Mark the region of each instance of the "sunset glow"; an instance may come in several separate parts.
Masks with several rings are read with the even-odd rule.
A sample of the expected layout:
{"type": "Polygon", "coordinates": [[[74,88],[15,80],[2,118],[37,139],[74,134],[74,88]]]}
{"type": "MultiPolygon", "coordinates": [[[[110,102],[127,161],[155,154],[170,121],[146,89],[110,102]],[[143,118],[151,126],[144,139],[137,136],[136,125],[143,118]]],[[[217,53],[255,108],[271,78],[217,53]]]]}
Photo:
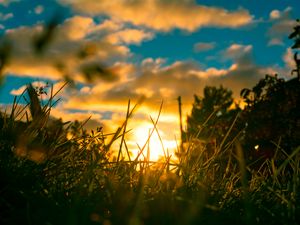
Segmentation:
{"type": "MultiPolygon", "coordinates": [[[[65,79],[72,81],[69,86],[63,89],[56,97],[59,101],[51,111],[51,116],[61,118],[65,121],[83,121],[91,117],[85,128],[89,130],[102,126],[105,133],[114,133],[125,120],[128,101],[137,102],[144,100],[134,113],[133,119],[129,121],[131,132],[126,136],[131,153],[135,156],[139,150],[137,145],[143,148],[154,125],[149,120],[149,114],[157,114],[162,101],[163,111],[158,124],[159,133],[155,129],[143,153],[146,158],[148,146],[150,150],[150,160],[156,160],[168,153],[173,156],[180,136],[179,128],[178,97],[182,99],[181,105],[183,128],[185,128],[186,118],[191,112],[195,94],[201,97],[206,86],[223,86],[233,91],[233,97],[239,102],[241,89],[251,87],[267,74],[277,73],[283,77],[294,68],[293,53],[286,33],[294,27],[298,4],[294,0],[265,4],[263,11],[252,1],[241,1],[229,3],[225,1],[192,0],[180,1],[165,1],[159,0],[129,1],[103,0],[99,1],[85,0],[30,1],[6,0],[0,2],[0,35],[12,45],[9,61],[2,71],[4,79],[0,94],[1,111],[10,107],[15,96],[20,96],[28,83],[48,83],[54,85],[54,91],[64,83],[65,79]],[[52,21],[55,25],[55,32],[47,38],[44,34],[52,21]],[[38,47],[37,36],[46,45],[42,48],[38,47]]],[[[21,103],[26,103],[21,97],[21,103]]]]}
{"type": "Polygon", "coordinates": [[[84,224],[127,225],[258,224],[299,224],[300,218],[300,59],[300,0],[255,1],[250,0],[73,0],[0,0],[0,209],[0,224],[84,224]]]}
{"type": "Polygon", "coordinates": [[[176,150],[177,146],[176,140],[172,140],[164,139],[164,133],[160,130],[158,128],[158,132],[155,130],[153,130],[153,125],[149,123],[145,123],[133,129],[133,135],[132,139],[134,139],[129,143],[134,143],[136,146],[136,148],[131,150],[134,159],[138,154],[139,154],[140,150],[137,146],[138,146],[142,149],[144,146],[143,155],[142,153],[140,159],[144,159],[144,155],[147,160],[153,161],[157,161],[158,159],[168,157],[168,154],[174,156],[174,151],[176,150]],[[149,150],[149,159],[147,158],[148,156],[148,148],[149,150]]]}

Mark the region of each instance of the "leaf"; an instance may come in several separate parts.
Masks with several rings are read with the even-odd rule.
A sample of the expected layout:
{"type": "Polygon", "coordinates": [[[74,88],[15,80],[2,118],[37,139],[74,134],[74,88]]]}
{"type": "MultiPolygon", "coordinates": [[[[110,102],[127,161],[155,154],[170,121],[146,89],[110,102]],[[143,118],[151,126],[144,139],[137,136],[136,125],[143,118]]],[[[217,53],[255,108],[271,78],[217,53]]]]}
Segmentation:
{"type": "Polygon", "coordinates": [[[33,119],[34,119],[42,114],[42,110],[39,99],[38,100],[38,95],[35,89],[32,85],[33,84],[28,84],[27,87],[27,92],[29,97],[30,103],[30,111],[33,119]]]}
{"type": "Polygon", "coordinates": [[[288,37],[289,39],[293,39],[294,38],[298,35],[298,31],[294,28],[295,31],[291,33],[288,37]]]}
{"type": "Polygon", "coordinates": [[[294,49],[300,48],[300,38],[296,40],[295,43],[291,48],[294,49]]]}
{"type": "Polygon", "coordinates": [[[246,98],[248,97],[251,91],[250,89],[245,88],[241,90],[240,95],[241,97],[246,98]]]}

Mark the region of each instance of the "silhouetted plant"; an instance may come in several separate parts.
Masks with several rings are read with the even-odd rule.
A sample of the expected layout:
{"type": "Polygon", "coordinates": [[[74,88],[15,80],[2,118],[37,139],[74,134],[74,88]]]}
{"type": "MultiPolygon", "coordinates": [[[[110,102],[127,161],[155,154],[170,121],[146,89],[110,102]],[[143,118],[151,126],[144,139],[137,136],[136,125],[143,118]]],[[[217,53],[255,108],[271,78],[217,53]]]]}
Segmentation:
{"type": "Polygon", "coordinates": [[[286,151],[290,153],[296,147],[300,144],[299,139],[295,135],[299,130],[299,125],[296,124],[300,122],[298,112],[299,109],[300,87],[298,79],[293,79],[289,81],[286,81],[275,76],[266,75],[264,79],[260,80],[258,84],[250,90],[251,89],[243,89],[241,94],[247,104],[243,112],[243,118],[245,121],[246,126],[245,131],[245,147],[248,154],[257,159],[259,156],[263,156],[262,160],[273,157],[277,148],[277,144],[286,151]]]}
{"type": "Polygon", "coordinates": [[[294,41],[294,45],[290,48],[295,49],[296,49],[300,48],[300,20],[298,19],[296,20],[298,24],[294,27],[294,31],[289,35],[289,39],[293,39],[294,41]]]}
{"type": "MultiPolygon", "coordinates": [[[[300,47],[300,20],[298,19],[297,18],[298,26],[297,24],[294,28],[294,30],[289,36],[289,38],[294,40],[294,45],[290,48],[295,49],[299,49],[300,47]]],[[[295,52],[294,55],[294,59],[296,66],[296,68],[290,73],[296,73],[298,77],[298,80],[300,80],[300,59],[298,59],[298,52],[295,52]]]]}
{"type": "Polygon", "coordinates": [[[218,145],[220,144],[231,124],[239,109],[237,105],[233,106],[233,102],[232,91],[221,86],[219,88],[215,87],[210,87],[205,87],[203,92],[204,96],[201,98],[196,95],[194,97],[194,101],[192,110],[191,114],[187,118],[187,136],[189,137],[201,139],[206,140],[211,140],[216,139],[218,145]]]}
{"type": "MultiPolygon", "coordinates": [[[[260,159],[263,163],[266,159],[270,159],[275,156],[278,158],[282,157],[282,150],[289,154],[297,147],[300,145],[300,113],[300,89],[299,70],[300,62],[295,52],[294,57],[296,68],[292,73],[294,72],[298,73],[298,77],[287,81],[281,78],[279,78],[277,74],[273,76],[267,74],[264,79],[262,79],[251,89],[243,89],[241,92],[241,96],[246,104],[246,106],[242,114],[245,125],[244,146],[247,156],[251,159],[255,160],[260,159]]],[[[292,48],[299,48],[298,44],[299,40],[299,25],[297,25],[289,38],[295,39],[295,43],[292,48]]]]}

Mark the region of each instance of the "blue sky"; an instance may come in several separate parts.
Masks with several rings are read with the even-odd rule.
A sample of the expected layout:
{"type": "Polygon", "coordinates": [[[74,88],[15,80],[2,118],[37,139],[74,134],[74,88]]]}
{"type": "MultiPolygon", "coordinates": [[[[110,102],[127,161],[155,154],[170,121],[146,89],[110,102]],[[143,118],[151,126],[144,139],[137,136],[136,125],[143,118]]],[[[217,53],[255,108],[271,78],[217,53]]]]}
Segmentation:
{"type": "Polygon", "coordinates": [[[57,89],[63,82],[62,78],[67,75],[75,81],[76,88],[66,88],[60,94],[61,102],[53,110],[54,117],[62,117],[66,120],[83,119],[92,114],[92,126],[101,125],[112,131],[124,117],[129,99],[134,102],[143,97],[145,101],[136,115],[135,124],[140,127],[149,125],[149,114],[156,115],[161,101],[165,101],[160,125],[166,139],[178,135],[177,96],[182,96],[185,116],[190,111],[194,94],[201,95],[203,88],[207,85],[222,85],[233,90],[237,99],[242,88],[251,87],[267,74],[278,73],[281,77],[290,78],[290,72],[293,66],[291,46],[292,42],[287,37],[299,16],[300,6],[298,0],[247,1],[177,0],[170,1],[156,0],[131,1],[127,0],[71,0],[44,1],[30,0],[0,0],[0,32],[2,39],[8,40],[13,46],[8,64],[2,70],[4,81],[0,90],[0,102],[2,108],[9,107],[13,98],[21,93],[27,83],[49,81],[57,89]],[[42,55],[37,56],[32,48],[34,38],[39,37],[43,31],[43,25],[52,19],[55,14],[59,19],[59,23],[55,31],[55,35],[42,55]],[[99,78],[93,83],[87,82],[82,75],[82,68],[92,63],[107,66],[117,78],[109,81],[99,78]],[[78,57],[78,53],[83,50],[89,54],[84,58],[78,57]],[[170,127],[175,128],[173,133],[168,132],[170,127]]]}

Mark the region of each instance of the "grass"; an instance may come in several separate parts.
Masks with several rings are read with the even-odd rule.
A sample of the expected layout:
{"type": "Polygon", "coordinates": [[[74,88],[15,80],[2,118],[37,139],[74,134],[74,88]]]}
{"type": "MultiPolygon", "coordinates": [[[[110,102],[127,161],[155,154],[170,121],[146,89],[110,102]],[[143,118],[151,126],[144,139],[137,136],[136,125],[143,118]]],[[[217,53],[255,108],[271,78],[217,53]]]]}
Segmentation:
{"type": "Polygon", "coordinates": [[[83,129],[84,123],[77,122],[65,124],[57,120],[55,125],[51,125],[50,113],[54,103],[56,94],[51,91],[49,99],[41,108],[40,116],[30,118],[31,101],[21,107],[16,98],[10,113],[0,115],[0,169],[1,175],[0,198],[0,224],[101,224],[105,225],[180,224],[300,224],[299,192],[300,172],[299,166],[300,158],[300,146],[289,155],[277,144],[276,151],[285,156],[279,166],[275,159],[265,160],[261,167],[253,169],[246,161],[238,136],[228,141],[235,120],[219,145],[209,146],[205,143],[197,142],[197,138],[190,138],[183,150],[177,149],[178,161],[173,162],[168,151],[164,149],[164,157],[156,162],[149,161],[149,141],[154,132],[159,135],[157,128],[160,112],[157,118],[152,118],[153,128],[145,145],[141,146],[138,155],[133,159],[126,144],[127,126],[137,107],[128,103],[127,113],[123,123],[114,134],[105,134],[101,128],[89,133],[83,129]],[[118,141],[120,147],[114,160],[112,145],[118,141]]]}

